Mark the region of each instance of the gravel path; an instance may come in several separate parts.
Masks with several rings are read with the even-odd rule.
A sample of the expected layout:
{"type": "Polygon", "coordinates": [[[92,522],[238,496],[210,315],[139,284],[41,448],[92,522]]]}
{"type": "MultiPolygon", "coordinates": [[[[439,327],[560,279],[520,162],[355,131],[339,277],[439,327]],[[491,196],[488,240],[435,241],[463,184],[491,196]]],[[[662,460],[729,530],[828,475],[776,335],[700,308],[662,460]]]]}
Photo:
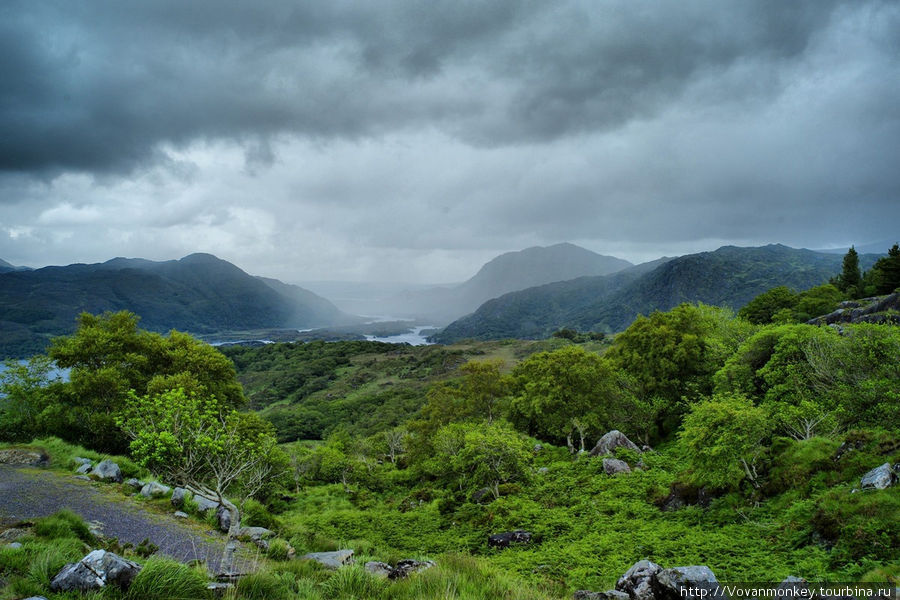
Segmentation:
{"type": "MultiPolygon", "coordinates": [[[[216,532],[206,531],[196,522],[190,523],[177,519],[173,516],[153,513],[143,509],[137,501],[117,493],[108,485],[77,480],[70,476],[51,471],[0,464],[0,525],[10,525],[16,522],[49,515],[63,509],[68,509],[82,516],[86,521],[100,523],[103,535],[118,538],[120,543],[128,542],[137,545],[146,538],[159,547],[159,552],[181,561],[205,560],[211,573],[218,573],[225,546],[224,537],[216,532]]],[[[251,558],[246,555],[238,559],[240,570],[247,570],[251,558]]]]}

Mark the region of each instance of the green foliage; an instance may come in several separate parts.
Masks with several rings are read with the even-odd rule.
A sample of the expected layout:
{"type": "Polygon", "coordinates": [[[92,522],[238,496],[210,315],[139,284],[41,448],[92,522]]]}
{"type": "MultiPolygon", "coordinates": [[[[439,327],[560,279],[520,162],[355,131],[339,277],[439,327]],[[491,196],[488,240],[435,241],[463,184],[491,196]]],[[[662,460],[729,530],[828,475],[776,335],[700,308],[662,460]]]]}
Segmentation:
{"type": "Polygon", "coordinates": [[[131,583],[126,596],[128,600],[192,600],[208,598],[209,594],[206,588],[208,580],[205,572],[180,563],[168,558],[158,557],[150,557],[131,583]]]}
{"type": "Polygon", "coordinates": [[[0,372],[0,441],[28,441],[41,433],[41,414],[54,400],[58,393],[59,379],[51,379],[53,364],[49,358],[42,356],[34,356],[23,364],[13,361],[6,361],[4,371],[0,372]]]}
{"type": "Polygon", "coordinates": [[[291,600],[293,596],[288,578],[270,572],[263,571],[252,573],[240,578],[237,584],[237,593],[239,598],[247,600],[291,600]]]}
{"type": "Polygon", "coordinates": [[[862,282],[862,291],[865,296],[889,294],[900,288],[900,246],[894,244],[889,250],[887,256],[880,258],[870,270],[866,272],[862,282]]]}
{"type": "Polygon", "coordinates": [[[757,296],[738,311],[738,317],[743,318],[755,324],[767,324],[772,323],[779,312],[785,309],[793,309],[796,305],[798,298],[797,293],[785,286],[777,286],[757,296]]]}
{"type": "Polygon", "coordinates": [[[678,440],[685,461],[689,469],[689,480],[697,485],[715,488],[734,488],[746,477],[754,485],[758,485],[758,477],[755,466],[763,447],[763,443],[772,433],[773,425],[767,411],[754,405],[750,400],[740,396],[717,395],[713,399],[695,404],[685,418],[678,440]]]}
{"type": "Polygon", "coordinates": [[[857,252],[852,245],[843,258],[841,274],[832,279],[832,284],[842,292],[852,297],[859,297],[862,280],[859,263],[859,257],[857,252]]]}
{"type": "Polygon", "coordinates": [[[573,448],[572,435],[577,432],[580,439],[580,449],[585,450],[585,438],[589,435],[599,435],[615,427],[627,428],[623,424],[637,402],[629,387],[631,383],[606,360],[577,346],[571,346],[552,352],[546,352],[532,355],[513,370],[514,386],[510,414],[512,421],[531,434],[548,441],[559,442],[564,440],[573,448]]]}
{"type": "Polygon", "coordinates": [[[34,527],[34,534],[40,537],[52,540],[70,538],[74,538],[87,543],[95,543],[96,539],[82,518],[69,510],[62,510],[53,515],[36,520],[34,527]]]}
{"type": "Polygon", "coordinates": [[[284,539],[277,538],[269,541],[269,545],[265,555],[270,559],[278,561],[283,561],[288,560],[290,551],[290,544],[284,539]]]}

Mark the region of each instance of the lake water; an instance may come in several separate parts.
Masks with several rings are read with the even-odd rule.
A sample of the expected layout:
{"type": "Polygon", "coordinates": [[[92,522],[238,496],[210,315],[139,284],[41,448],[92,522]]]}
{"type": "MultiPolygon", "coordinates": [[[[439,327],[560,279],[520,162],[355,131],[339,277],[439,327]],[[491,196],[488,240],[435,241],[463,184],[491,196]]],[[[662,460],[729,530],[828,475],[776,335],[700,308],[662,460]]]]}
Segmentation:
{"type": "Polygon", "coordinates": [[[368,341],[374,341],[390,343],[406,343],[414,346],[431,344],[422,333],[424,330],[433,330],[434,326],[416,326],[409,332],[397,335],[381,337],[370,335],[365,336],[368,341]]]}

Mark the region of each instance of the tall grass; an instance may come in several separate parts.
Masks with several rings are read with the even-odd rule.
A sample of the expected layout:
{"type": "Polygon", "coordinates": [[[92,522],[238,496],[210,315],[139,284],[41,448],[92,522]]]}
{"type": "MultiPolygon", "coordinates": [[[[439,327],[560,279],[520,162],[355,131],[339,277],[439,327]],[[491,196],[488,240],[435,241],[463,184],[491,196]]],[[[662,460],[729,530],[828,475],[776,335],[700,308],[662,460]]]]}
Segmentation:
{"type": "Polygon", "coordinates": [[[188,566],[167,558],[157,557],[150,557],[133,581],[127,593],[127,600],[202,600],[208,598],[210,594],[207,589],[208,578],[205,572],[188,566]]]}

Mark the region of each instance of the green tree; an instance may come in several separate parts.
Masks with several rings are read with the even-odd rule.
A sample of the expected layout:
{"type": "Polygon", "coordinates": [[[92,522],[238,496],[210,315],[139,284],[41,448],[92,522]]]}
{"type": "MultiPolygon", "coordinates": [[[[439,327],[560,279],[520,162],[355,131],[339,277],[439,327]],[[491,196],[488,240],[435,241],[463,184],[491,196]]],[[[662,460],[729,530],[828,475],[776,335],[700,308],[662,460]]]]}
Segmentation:
{"type": "Polygon", "coordinates": [[[175,388],[163,392],[139,396],[131,391],[128,404],[117,419],[118,424],[131,440],[129,447],[133,458],[165,481],[185,487],[193,493],[224,505],[231,514],[230,538],[235,538],[240,528],[240,517],[243,501],[260,491],[284,466],[271,425],[252,413],[239,413],[213,396],[175,388]],[[230,493],[242,498],[239,506],[227,498],[230,493]]]}
{"type": "Polygon", "coordinates": [[[131,389],[139,395],[160,393],[179,388],[199,394],[212,394],[227,406],[238,407],[244,403],[243,393],[232,363],[214,348],[187,335],[173,330],[167,337],[140,329],[137,316],[127,311],[100,315],[82,314],[78,320],[78,328],[74,334],[54,339],[47,354],[59,367],[71,369],[67,403],[53,407],[55,428],[63,433],[64,438],[105,452],[124,452],[128,441],[115,425],[117,415],[127,403],[131,389]]]}
{"type": "Polygon", "coordinates": [[[9,441],[28,441],[40,433],[40,418],[47,405],[53,402],[54,388],[58,388],[59,377],[51,377],[54,367],[51,360],[44,356],[38,355],[23,363],[11,360],[5,362],[4,369],[0,374],[0,440],[9,441]]]}
{"type": "Polygon", "coordinates": [[[738,317],[743,318],[755,324],[765,324],[772,323],[776,314],[783,309],[793,309],[797,301],[797,293],[785,286],[778,286],[760,294],[739,310],[738,317]]]}
{"type": "Polygon", "coordinates": [[[500,484],[528,480],[532,455],[529,442],[502,420],[489,423],[454,423],[441,428],[437,433],[435,441],[435,456],[432,462],[434,471],[442,475],[455,477],[460,490],[488,487],[495,499],[500,497],[500,484]]]}
{"type": "Polygon", "coordinates": [[[858,297],[861,290],[861,283],[862,279],[860,270],[858,253],[852,245],[843,258],[841,274],[832,279],[832,283],[841,291],[853,298],[858,297]]]}
{"type": "Polygon", "coordinates": [[[900,245],[894,244],[889,250],[887,256],[880,258],[870,270],[864,276],[862,285],[865,295],[880,295],[889,294],[900,289],[900,245]]]}
{"type": "Polygon", "coordinates": [[[685,417],[682,428],[678,436],[678,443],[690,470],[688,475],[693,484],[721,489],[735,487],[746,477],[755,488],[760,486],[756,465],[763,448],[763,442],[772,434],[773,424],[767,411],[763,408],[755,406],[751,400],[739,395],[717,395],[711,399],[694,404],[685,417]]]}
{"type": "Polygon", "coordinates": [[[812,318],[829,313],[835,310],[840,302],[846,297],[838,288],[830,284],[825,284],[808,289],[802,292],[798,295],[796,304],[794,308],[794,322],[805,322],[812,318]]]}
{"type": "Polygon", "coordinates": [[[585,451],[585,440],[589,433],[599,434],[619,424],[617,418],[635,401],[627,384],[611,364],[598,355],[577,346],[569,346],[559,350],[535,354],[518,365],[513,371],[514,391],[510,415],[513,421],[535,436],[554,441],[564,439],[571,451],[575,451],[573,436],[578,433],[580,450],[585,451]]]}

